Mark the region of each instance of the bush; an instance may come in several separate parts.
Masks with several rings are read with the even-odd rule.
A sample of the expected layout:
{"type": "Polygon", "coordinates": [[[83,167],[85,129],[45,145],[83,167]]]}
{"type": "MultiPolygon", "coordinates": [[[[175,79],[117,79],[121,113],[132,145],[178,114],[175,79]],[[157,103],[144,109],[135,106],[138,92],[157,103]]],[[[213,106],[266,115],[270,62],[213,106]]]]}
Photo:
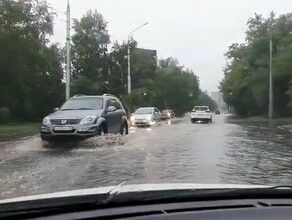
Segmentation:
{"type": "Polygon", "coordinates": [[[3,107],[1,108],[0,109],[0,123],[8,123],[10,120],[10,112],[8,108],[3,107]]]}

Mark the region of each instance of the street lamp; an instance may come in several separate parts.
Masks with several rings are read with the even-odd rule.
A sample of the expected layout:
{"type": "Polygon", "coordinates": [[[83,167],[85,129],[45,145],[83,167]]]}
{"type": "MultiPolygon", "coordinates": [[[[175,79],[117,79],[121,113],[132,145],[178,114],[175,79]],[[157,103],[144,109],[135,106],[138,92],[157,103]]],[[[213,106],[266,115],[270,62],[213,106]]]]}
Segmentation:
{"type": "MultiPolygon", "coordinates": [[[[70,12],[70,7],[69,0],[67,2],[67,8],[66,12],[63,12],[58,10],[51,7],[48,7],[51,9],[66,16],[66,55],[66,73],[65,78],[66,82],[65,87],[65,98],[67,101],[70,97],[70,89],[71,71],[71,66],[70,47],[70,43],[71,39],[70,36],[70,32],[71,28],[69,27],[71,26],[70,19],[71,21],[70,12]]],[[[63,21],[62,19],[61,21],[63,21]]]]}
{"type": "Polygon", "coordinates": [[[127,54],[128,62],[128,74],[127,78],[128,80],[127,84],[128,88],[128,94],[132,93],[131,92],[131,74],[130,70],[131,72],[130,63],[130,37],[134,32],[147,25],[148,23],[147,21],[146,23],[140,26],[132,31],[128,34],[128,47],[127,52],[128,56],[127,54]]]}
{"type": "Polygon", "coordinates": [[[271,26],[270,30],[270,34],[269,49],[270,53],[269,70],[270,68],[269,77],[269,106],[268,115],[269,119],[272,119],[273,117],[273,84],[272,67],[272,61],[273,51],[272,44],[273,46],[272,37],[272,26],[271,26]]]}

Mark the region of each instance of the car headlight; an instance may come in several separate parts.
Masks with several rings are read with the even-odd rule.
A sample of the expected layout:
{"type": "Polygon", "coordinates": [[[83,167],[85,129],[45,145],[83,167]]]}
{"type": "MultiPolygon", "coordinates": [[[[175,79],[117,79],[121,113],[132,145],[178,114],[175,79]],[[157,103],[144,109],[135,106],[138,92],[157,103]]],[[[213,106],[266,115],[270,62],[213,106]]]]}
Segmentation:
{"type": "Polygon", "coordinates": [[[131,115],[130,120],[131,121],[133,122],[135,120],[133,115],[132,117],[131,115]]]}
{"type": "Polygon", "coordinates": [[[85,118],[81,120],[80,124],[82,124],[93,123],[97,117],[95,116],[86,116],[85,118]]]}
{"type": "Polygon", "coordinates": [[[148,115],[147,118],[147,120],[151,121],[152,119],[152,115],[148,115]]]}
{"type": "Polygon", "coordinates": [[[45,125],[49,125],[50,124],[50,120],[48,116],[44,118],[42,123],[45,125]]]}
{"type": "Polygon", "coordinates": [[[170,117],[172,115],[169,113],[167,113],[167,116],[170,117]]]}

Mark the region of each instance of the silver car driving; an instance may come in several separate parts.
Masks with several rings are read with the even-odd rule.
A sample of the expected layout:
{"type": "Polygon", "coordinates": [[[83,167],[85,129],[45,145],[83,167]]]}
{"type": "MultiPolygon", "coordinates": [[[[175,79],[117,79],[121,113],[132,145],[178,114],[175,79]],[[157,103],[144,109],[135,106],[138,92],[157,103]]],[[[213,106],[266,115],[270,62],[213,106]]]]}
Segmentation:
{"type": "Polygon", "coordinates": [[[150,126],[161,120],[161,112],[155,107],[141,107],[143,108],[139,108],[132,114],[131,119],[131,124],[134,126],[150,126]]]}
{"type": "Polygon", "coordinates": [[[72,137],[85,138],[108,133],[115,133],[128,134],[128,127],[126,113],[121,103],[117,97],[109,94],[105,94],[101,96],[96,96],[78,95],[71,98],[63,104],[61,108],[55,110],[55,112],[44,118],[41,129],[41,139],[47,141],[53,141],[59,138],[69,137],[71,140],[72,137]]]}

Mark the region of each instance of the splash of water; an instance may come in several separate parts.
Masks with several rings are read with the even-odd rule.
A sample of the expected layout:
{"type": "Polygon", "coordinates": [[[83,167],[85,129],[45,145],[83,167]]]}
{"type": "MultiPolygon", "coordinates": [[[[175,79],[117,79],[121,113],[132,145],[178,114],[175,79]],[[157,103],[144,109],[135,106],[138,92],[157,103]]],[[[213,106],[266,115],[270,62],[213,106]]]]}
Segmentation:
{"type": "Polygon", "coordinates": [[[125,138],[119,134],[108,134],[104,136],[99,136],[90,138],[79,143],[80,147],[85,148],[95,148],[99,147],[116,146],[120,146],[125,144],[125,138]]]}

